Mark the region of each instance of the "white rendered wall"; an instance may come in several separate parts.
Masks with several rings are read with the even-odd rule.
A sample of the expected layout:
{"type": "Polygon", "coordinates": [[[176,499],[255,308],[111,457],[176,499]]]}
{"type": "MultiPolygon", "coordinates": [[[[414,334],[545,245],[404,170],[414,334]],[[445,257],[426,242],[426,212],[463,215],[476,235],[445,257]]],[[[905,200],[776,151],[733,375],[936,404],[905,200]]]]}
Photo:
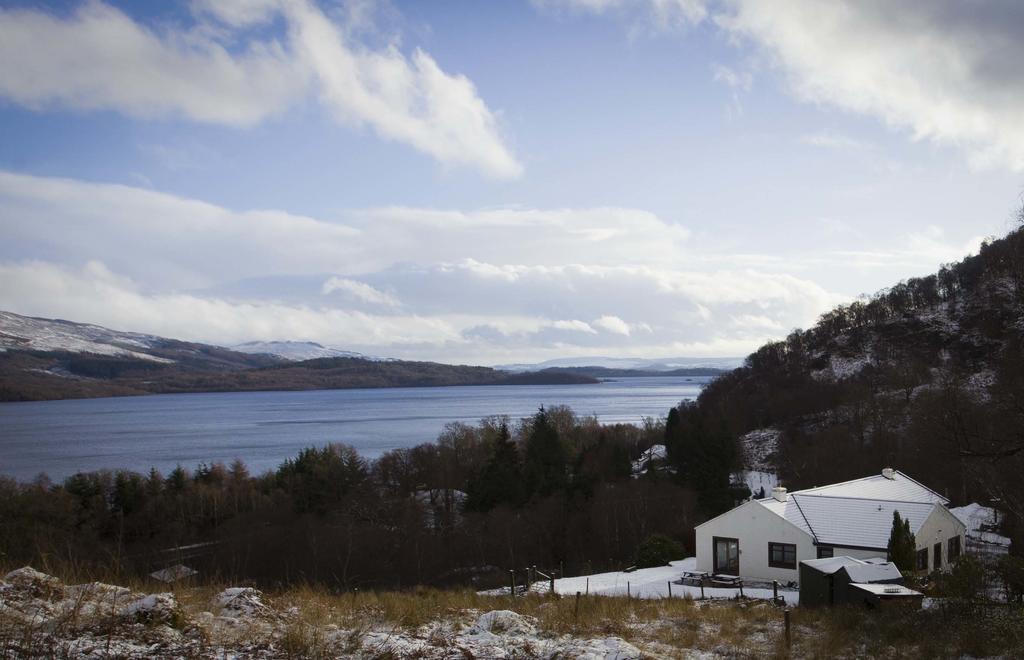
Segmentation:
{"type": "Polygon", "coordinates": [[[817,551],[809,535],[776,514],[771,512],[755,501],[750,501],[697,527],[696,532],[696,554],[698,571],[713,572],[713,536],[735,538],[739,541],[739,558],[740,576],[747,578],[769,580],[777,580],[781,582],[798,581],[798,569],[773,568],[768,565],[768,542],[795,544],[797,548],[796,566],[801,560],[817,558],[817,551]]]}
{"type": "Polygon", "coordinates": [[[966,530],[962,522],[941,505],[937,505],[925,521],[915,535],[916,550],[927,548],[929,553],[929,572],[937,570],[944,570],[949,567],[948,542],[950,538],[960,536],[961,555],[965,552],[966,544],[965,534],[966,530]],[[935,560],[933,546],[937,542],[942,542],[942,562],[940,566],[935,566],[935,560]]]}

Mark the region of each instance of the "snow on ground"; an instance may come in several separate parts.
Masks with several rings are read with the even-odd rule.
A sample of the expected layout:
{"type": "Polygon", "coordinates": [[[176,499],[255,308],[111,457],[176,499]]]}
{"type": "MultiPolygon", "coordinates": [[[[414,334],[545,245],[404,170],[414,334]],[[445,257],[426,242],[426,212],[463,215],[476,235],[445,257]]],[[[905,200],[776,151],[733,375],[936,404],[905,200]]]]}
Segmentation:
{"type": "MultiPolygon", "coordinates": [[[[640,569],[630,572],[613,572],[583,576],[555,579],[555,593],[565,595],[573,595],[577,592],[594,595],[623,596],[629,595],[639,598],[669,598],[668,582],[672,582],[672,598],[686,597],[701,598],[700,586],[677,584],[683,572],[696,570],[696,557],[691,557],[671,562],[669,566],[640,569]]],[[[739,595],[739,588],[704,587],[705,597],[714,599],[734,598],[739,595]]],[[[756,599],[770,599],[774,596],[772,588],[759,585],[743,588],[744,596],[756,599]]],[[[779,594],[789,604],[798,604],[798,592],[780,589],[779,594]]],[[[538,582],[532,587],[536,590],[545,591],[549,588],[547,582],[538,582]]]]}
{"type": "Polygon", "coordinates": [[[752,430],[739,438],[744,468],[749,470],[772,473],[776,471],[775,459],[778,448],[781,431],[771,428],[752,430]]]}
{"type": "Polygon", "coordinates": [[[190,615],[172,593],[141,594],[124,587],[100,583],[66,586],[58,579],[25,566],[0,578],[0,657],[125,658],[285,658],[310,656],[372,658],[389,657],[433,659],[472,658],[581,658],[591,660],[622,660],[655,657],[616,635],[577,636],[541,630],[536,619],[509,610],[438,612],[438,618],[412,630],[376,617],[370,609],[358,623],[348,628],[330,624],[312,627],[301,618],[297,608],[278,609],[258,590],[246,587],[226,588],[200,607],[209,608],[190,615]]]}
{"type": "Polygon", "coordinates": [[[1001,516],[995,509],[975,503],[949,509],[966,526],[967,540],[967,550],[972,553],[986,556],[997,557],[1008,553],[1011,540],[995,532],[1001,522],[1001,516]]]}
{"type": "Polygon", "coordinates": [[[6,312],[0,312],[0,347],[6,349],[79,352],[136,358],[161,363],[174,363],[171,360],[132,350],[136,348],[149,348],[159,341],[157,337],[135,333],[123,333],[92,325],[26,317],[6,312]]]}
{"type": "Polygon", "coordinates": [[[764,497],[771,496],[772,489],[779,485],[778,475],[773,472],[768,472],[752,470],[743,470],[733,474],[733,482],[745,484],[751,491],[752,497],[756,498],[759,497],[759,492],[763,487],[764,497]]]}
{"type": "Polygon", "coordinates": [[[267,354],[291,361],[300,361],[323,358],[347,358],[372,359],[360,353],[324,346],[318,343],[305,341],[253,341],[240,344],[225,346],[234,351],[252,354],[267,354]]]}
{"type": "Polygon", "coordinates": [[[849,357],[845,356],[831,355],[829,367],[811,372],[811,377],[817,380],[829,380],[838,381],[853,377],[860,373],[864,368],[873,363],[868,355],[860,355],[849,357]]]}

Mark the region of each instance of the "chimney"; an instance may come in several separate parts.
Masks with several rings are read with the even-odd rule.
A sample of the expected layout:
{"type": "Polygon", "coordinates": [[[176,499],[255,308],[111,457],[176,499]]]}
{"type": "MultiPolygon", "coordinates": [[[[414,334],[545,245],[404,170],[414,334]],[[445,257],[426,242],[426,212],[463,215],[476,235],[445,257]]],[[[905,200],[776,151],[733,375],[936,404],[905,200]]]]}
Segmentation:
{"type": "Polygon", "coordinates": [[[782,502],[786,502],[788,498],[787,488],[779,486],[777,486],[772,489],[772,497],[776,500],[782,502]]]}
{"type": "Polygon", "coordinates": [[[895,480],[895,472],[891,467],[887,467],[882,470],[882,476],[887,479],[891,480],[895,480]]]}

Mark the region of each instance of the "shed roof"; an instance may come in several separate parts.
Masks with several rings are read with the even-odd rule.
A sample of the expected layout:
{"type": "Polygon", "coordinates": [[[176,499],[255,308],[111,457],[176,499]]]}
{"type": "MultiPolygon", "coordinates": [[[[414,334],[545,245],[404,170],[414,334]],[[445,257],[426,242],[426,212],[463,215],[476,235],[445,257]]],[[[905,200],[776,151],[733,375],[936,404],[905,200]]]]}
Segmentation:
{"type": "Polygon", "coordinates": [[[861,560],[846,556],[806,560],[800,562],[822,573],[830,575],[844,569],[854,583],[882,582],[902,578],[902,575],[897,567],[891,562],[879,562],[875,560],[861,560]]]}
{"type": "Polygon", "coordinates": [[[923,597],[923,593],[913,590],[901,585],[881,584],[850,584],[850,586],[876,595],[883,596],[923,597]]]}

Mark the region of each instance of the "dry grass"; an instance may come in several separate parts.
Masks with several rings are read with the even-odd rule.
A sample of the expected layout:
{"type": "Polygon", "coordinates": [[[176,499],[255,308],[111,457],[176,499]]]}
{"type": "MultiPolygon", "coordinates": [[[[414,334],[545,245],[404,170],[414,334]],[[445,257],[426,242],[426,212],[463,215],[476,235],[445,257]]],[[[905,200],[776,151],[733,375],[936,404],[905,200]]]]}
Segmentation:
{"type": "MultiPolygon", "coordinates": [[[[550,638],[567,635],[583,638],[621,637],[656,656],[684,657],[696,651],[730,657],[792,657],[811,658],[1004,656],[1024,658],[1024,614],[1020,607],[952,603],[933,610],[872,612],[860,609],[811,610],[795,608],[791,612],[793,647],[787,650],[784,641],[783,610],[762,601],[696,601],[689,599],[641,600],[600,596],[555,598],[534,594],[525,597],[483,596],[469,590],[434,590],[331,593],[310,585],[266,593],[266,601],[274,611],[266,618],[221,626],[212,602],[226,584],[169,586],[126,580],[133,591],[151,592],[173,590],[181,610],[180,630],[188,629],[197,658],[210,649],[273,648],[285,657],[304,658],[336,657],[359,652],[368,635],[414,635],[435,648],[451,647],[456,633],[486,611],[506,609],[531,618],[541,635],[550,638]]],[[[37,657],[68,655],[68,649],[60,644],[60,632],[81,626],[79,607],[73,607],[63,619],[42,626],[7,616],[0,607],[0,657],[19,657],[17,649],[33,648],[37,657]]],[[[112,580],[110,576],[83,571],[57,574],[67,584],[112,580]]],[[[112,620],[92,629],[98,635],[108,634],[102,625],[115,626],[112,620]]]]}

